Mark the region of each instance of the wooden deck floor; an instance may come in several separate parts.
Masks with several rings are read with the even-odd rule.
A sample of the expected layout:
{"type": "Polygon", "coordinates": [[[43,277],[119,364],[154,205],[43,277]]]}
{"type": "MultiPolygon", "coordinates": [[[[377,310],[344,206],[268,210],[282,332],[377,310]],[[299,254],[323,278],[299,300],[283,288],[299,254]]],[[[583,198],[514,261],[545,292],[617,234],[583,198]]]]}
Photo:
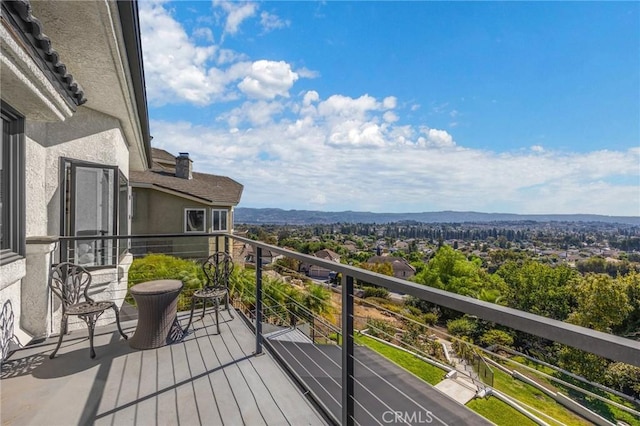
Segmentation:
{"type": "MultiPolygon", "coordinates": [[[[211,316],[207,315],[204,321],[197,321],[183,342],[151,350],[139,351],[130,348],[113,327],[99,328],[95,338],[96,358],[90,360],[86,333],[75,332],[66,337],[56,359],[47,358],[55,346],[52,340],[14,353],[2,366],[0,418],[2,425],[74,425],[79,424],[120,425],[137,424],[196,425],[200,424],[221,425],[319,425],[327,423],[296,385],[268,353],[254,356],[255,336],[241,318],[230,319],[228,312],[222,312],[221,334],[217,335],[211,316]]],[[[123,323],[127,335],[133,335],[135,322],[123,323]]]]}

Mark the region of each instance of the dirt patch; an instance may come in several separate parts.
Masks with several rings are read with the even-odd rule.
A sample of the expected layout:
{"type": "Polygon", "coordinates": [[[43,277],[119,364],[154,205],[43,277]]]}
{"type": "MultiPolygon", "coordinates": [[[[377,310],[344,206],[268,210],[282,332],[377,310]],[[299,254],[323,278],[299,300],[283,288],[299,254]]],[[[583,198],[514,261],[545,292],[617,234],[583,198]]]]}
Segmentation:
{"type": "MultiPolygon", "coordinates": [[[[398,321],[394,315],[370,306],[368,306],[356,303],[354,308],[355,312],[354,313],[356,318],[354,325],[356,329],[360,329],[366,327],[366,321],[368,318],[387,321],[395,325],[396,327],[400,325],[398,321]]],[[[334,314],[334,322],[337,326],[341,313],[341,301],[342,295],[339,293],[332,292],[331,298],[331,302],[334,314]]]]}

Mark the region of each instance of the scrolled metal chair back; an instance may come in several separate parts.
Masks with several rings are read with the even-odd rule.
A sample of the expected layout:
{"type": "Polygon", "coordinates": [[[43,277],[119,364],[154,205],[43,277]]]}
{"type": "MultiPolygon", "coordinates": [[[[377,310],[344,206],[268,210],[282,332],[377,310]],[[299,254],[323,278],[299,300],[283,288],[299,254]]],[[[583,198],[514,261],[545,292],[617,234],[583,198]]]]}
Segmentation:
{"type": "Polygon", "coordinates": [[[229,280],[234,268],[234,265],[231,256],[224,252],[217,252],[212,255],[203,263],[202,268],[207,280],[207,282],[204,287],[207,288],[227,288],[228,286],[229,280]]]}
{"type": "Polygon", "coordinates": [[[64,307],[72,305],[83,301],[94,302],[87,293],[91,283],[91,275],[84,267],[68,262],[63,262],[54,267],[51,273],[49,285],[53,293],[60,298],[64,307]]]}

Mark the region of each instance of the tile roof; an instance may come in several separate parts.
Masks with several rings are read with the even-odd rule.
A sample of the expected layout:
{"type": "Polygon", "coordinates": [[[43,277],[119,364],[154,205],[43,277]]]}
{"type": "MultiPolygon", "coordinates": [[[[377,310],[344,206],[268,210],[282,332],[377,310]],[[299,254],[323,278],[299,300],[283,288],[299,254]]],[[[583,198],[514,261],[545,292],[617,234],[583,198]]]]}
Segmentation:
{"type": "Polygon", "coordinates": [[[166,151],[153,148],[153,157],[165,164],[154,161],[151,169],[142,172],[130,171],[130,180],[132,184],[146,184],[163,189],[167,189],[200,199],[206,203],[213,204],[236,205],[240,202],[243,189],[243,185],[228,177],[195,172],[192,173],[193,179],[180,178],[175,176],[175,167],[167,167],[168,156],[172,157],[175,163],[175,157],[166,151]]]}
{"type": "MultiPolygon", "coordinates": [[[[54,82],[57,82],[69,99],[77,106],[84,104],[87,100],[83,89],[68,71],[66,65],[62,63],[58,52],[52,47],[52,43],[49,37],[44,33],[42,24],[32,13],[32,8],[29,0],[18,0],[9,2],[2,2],[3,9],[7,11],[8,15],[7,18],[20,28],[21,32],[20,36],[30,45],[34,53],[41,59],[43,64],[49,71],[48,77],[54,82]]],[[[3,20],[5,19],[5,15],[3,11],[3,20]]]]}

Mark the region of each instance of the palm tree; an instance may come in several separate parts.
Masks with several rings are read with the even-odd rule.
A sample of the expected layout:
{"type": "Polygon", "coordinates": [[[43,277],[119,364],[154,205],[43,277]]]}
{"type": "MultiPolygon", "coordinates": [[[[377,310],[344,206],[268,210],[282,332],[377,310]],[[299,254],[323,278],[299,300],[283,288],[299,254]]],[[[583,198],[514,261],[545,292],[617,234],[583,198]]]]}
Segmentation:
{"type": "Polygon", "coordinates": [[[303,297],[303,305],[310,311],[316,315],[321,315],[330,312],[330,300],[331,296],[328,290],[321,286],[316,284],[312,284],[307,287],[307,290],[303,297]]]}

